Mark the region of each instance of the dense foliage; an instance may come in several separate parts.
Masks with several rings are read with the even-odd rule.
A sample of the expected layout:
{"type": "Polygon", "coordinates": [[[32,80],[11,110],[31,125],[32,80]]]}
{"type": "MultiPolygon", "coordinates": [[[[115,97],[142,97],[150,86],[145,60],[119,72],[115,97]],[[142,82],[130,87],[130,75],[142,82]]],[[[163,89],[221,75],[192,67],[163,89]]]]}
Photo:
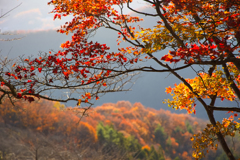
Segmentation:
{"type": "MultiPolygon", "coordinates": [[[[115,104],[110,103],[102,105],[88,111],[89,116],[83,117],[79,113],[79,109],[75,108],[70,109],[59,103],[46,101],[41,100],[30,104],[23,101],[17,102],[15,107],[12,107],[11,102],[5,101],[1,106],[0,118],[1,142],[0,147],[1,159],[9,159],[14,157],[20,159],[25,157],[35,159],[35,157],[49,159],[50,157],[60,159],[76,159],[80,157],[87,159],[145,159],[149,160],[180,159],[192,159],[191,155],[193,151],[190,139],[193,135],[201,130],[206,125],[206,121],[201,120],[190,116],[186,114],[176,114],[169,111],[146,108],[139,103],[132,104],[126,101],[122,101],[115,104]]],[[[213,148],[208,151],[212,154],[207,155],[206,159],[216,159],[224,156],[222,151],[213,148]]],[[[235,147],[233,151],[236,156],[240,157],[239,153],[237,152],[240,148],[239,143],[240,139],[235,138],[235,147]]]]}
{"type": "Polygon", "coordinates": [[[83,114],[92,106],[92,100],[98,100],[100,95],[110,92],[125,91],[126,83],[134,81],[134,76],[138,71],[159,73],[168,71],[182,82],[180,84],[167,88],[166,92],[171,94],[174,99],[164,101],[175,109],[185,109],[190,113],[196,113],[195,107],[200,104],[206,111],[210,122],[202,132],[194,135],[192,139],[195,150],[193,155],[196,159],[204,157],[211,147],[218,148],[217,139],[229,159],[234,160],[235,158],[229,146],[226,142],[226,136],[235,136],[240,130],[239,118],[236,112],[240,112],[238,105],[240,97],[240,61],[239,57],[240,39],[240,2],[235,0],[143,0],[150,9],[142,11],[132,8],[133,0],[51,0],[48,5],[53,5],[54,20],[66,16],[72,15],[73,19],[61,26],[58,32],[66,34],[72,33],[72,39],[62,44],[62,50],[43,54],[38,57],[23,58],[9,67],[10,61],[2,60],[0,73],[1,91],[1,101],[8,97],[13,103],[17,99],[24,99],[31,102],[39,98],[62,102],[75,101],[77,105],[87,105],[83,114]],[[111,51],[107,44],[90,41],[89,37],[100,28],[105,28],[116,32],[116,37],[118,49],[111,51]],[[148,16],[158,18],[149,29],[141,26],[143,18],[124,13],[126,7],[139,16],[145,15],[146,20],[148,16]],[[215,121],[214,111],[228,111],[232,114],[221,122],[215,121]],[[191,69],[196,73],[196,77],[192,79],[184,78],[177,71],[191,69]],[[144,60],[157,64],[158,67],[136,65],[144,60]],[[55,97],[54,91],[59,93],[59,90],[70,93],[64,97],[55,97]],[[227,106],[218,106],[218,101],[224,101],[227,106]],[[171,50],[163,56],[158,51],[171,50]],[[230,103],[235,100],[238,104],[230,103]]]}

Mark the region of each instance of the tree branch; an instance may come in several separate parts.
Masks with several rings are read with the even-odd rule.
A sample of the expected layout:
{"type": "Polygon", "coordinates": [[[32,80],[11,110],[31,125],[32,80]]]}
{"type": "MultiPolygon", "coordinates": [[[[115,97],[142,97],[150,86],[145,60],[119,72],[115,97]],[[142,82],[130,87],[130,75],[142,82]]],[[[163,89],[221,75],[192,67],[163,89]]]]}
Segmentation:
{"type": "Polygon", "coordinates": [[[221,111],[229,111],[240,112],[240,108],[234,107],[222,107],[210,106],[209,104],[209,108],[212,110],[221,111]]]}
{"type": "Polygon", "coordinates": [[[185,48],[185,46],[183,42],[176,33],[175,33],[165,17],[164,17],[159,8],[160,8],[160,4],[159,0],[156,0],[156,10],[159,16],[163,21],[165,25],[165,26],[169,31],[172,35],[183,48],[185,48]]]}
{"type": "Polygon", "coordinates": [[[1,14],[0,18],[2,18],[9,13],[21,5],[23,3],[20,3],[20,4],[8,11],[2,15],[1,14]]]}
{"type": "Polygon", "coordinates": [[[228,81],[229,81],[230,85],[230,86],[234,91],[238,98],[239,100],[240,98],[240,91],[235,83],[232,79],[227,67],[225,63],[222,64],[222,65],[225,73],[228,81]]]}
{"type": "Polygon", "coordinates": [[[142,12],[135,10],[132,8],[131,8],[129,4],[130,0],[128,0],[127,5],[128,8],[132,11],[136,13],[141,14],[147,16],[151,16],[155,17],[159,15],[157,14],[151,14],[142,12]]]}

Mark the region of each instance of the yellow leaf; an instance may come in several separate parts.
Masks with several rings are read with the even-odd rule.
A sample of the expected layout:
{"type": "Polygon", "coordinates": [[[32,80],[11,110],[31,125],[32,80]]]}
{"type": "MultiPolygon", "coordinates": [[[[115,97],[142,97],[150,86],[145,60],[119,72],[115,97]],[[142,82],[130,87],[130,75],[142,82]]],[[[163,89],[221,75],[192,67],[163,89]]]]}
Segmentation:
{"type": "Polygon", "coordinates": [[[82,105],[81,104],[81,99],[78,99],[77,107],[78,106],[82,105]]]}

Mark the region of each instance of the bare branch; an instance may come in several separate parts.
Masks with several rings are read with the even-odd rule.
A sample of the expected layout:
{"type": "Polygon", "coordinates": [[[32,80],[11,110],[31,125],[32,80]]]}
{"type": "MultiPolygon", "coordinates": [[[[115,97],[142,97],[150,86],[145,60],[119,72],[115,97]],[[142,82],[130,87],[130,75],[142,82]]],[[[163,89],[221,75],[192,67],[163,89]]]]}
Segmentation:
{"type": "Polygon", "coordinates": [[[130,7],[129,2],[130,4],[130,0],[128,0],[127,5],[128,8],[132,11],[136,13],[141,14],[146,16],[150,16],[155,17],[159,15],[157,14],[151,14],[143,12],[138,11],[130,7]]]}
{"type": "Polygon", "coordinates": [[[1,14],[0,18],[2,18],[9,13],[20,6],[22,3],[20,3],[20,4],[8,11],[2,15],[1,14]]]}
{"type": "Polygon", "coordinates": [[[221,111],[229,111],[240,112],[240,108],[234,107],[224,107],[210,106],[209,104],[209,108],[212,110],[221,111]]]}

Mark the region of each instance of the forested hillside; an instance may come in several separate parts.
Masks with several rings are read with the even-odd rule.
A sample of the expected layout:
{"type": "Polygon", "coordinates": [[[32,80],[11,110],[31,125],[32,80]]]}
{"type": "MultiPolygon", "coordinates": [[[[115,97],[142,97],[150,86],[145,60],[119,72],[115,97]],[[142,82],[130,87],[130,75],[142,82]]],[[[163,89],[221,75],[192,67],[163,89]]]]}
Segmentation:
{"type": "MultiPolygon", "coordinates": [[[[185,160],[192,159],[192,148],[191,137],[205,127],[208,122],[196,118],[186,114],[176,114],[162,109],[158,110],[144,107],[141,103],[132,104],[126,101],[121,101],[115,104],[109,103],[91,109],[86,112],[84,117],[81,116],[84,109],[76,108],[66,108],[63,104],[51,102],[41,100],[37,102],[28,103],[24,101],[16,102],[14,107],[10,101],[5,100],[0,106],[0,159],[32,159],[36,160],[47,159],[61,159],[65,160],[82,159],[86,160],[95,159],[149,159],[147,160],[181,159],[185,160]]],[[[226,158],[220,149],[217,150],[209,148],[210,154],[206,155],[205,159],[224,159],[226,158]]],[[[235,139],[228,139],[234,143],[232,148],[234,153],[238,154],[240,147],[238,134],[235,139]]]]}

